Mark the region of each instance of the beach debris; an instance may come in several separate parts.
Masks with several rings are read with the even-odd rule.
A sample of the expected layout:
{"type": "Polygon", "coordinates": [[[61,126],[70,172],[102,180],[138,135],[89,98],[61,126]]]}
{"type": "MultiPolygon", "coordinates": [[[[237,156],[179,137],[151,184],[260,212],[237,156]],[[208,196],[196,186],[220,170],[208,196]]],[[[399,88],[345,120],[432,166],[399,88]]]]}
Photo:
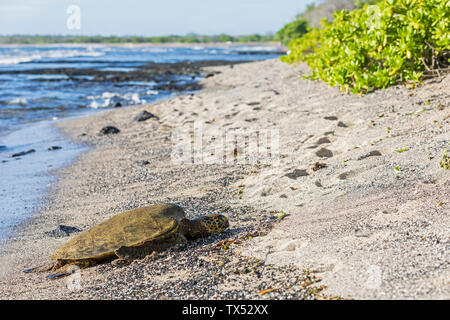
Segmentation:
{"type": "Polygon", "coordinates": [[[116,134],[120,133],[120,130],[117,128],[113,126],[104,126],[100,131],[100,133],[101,135],[116,134]]]}
{"type": "Polygon", "coordinates": [[[437,207],[440,207],[444,205],[446,203],[444,202],[438,202],[437,205],[437,207]]]}
{"type": "Polygon", "coordinates": [[[299,187],[295,186],[291,186],[290,189],[294,191],[299,190],[299,187]]]}
{"type": "Polygon", "coordinates": [[[140,112],[134,119],[136,121],[140,122],[145,121],[149,119],[154,118],[157,120],[159,120],[159,118],[153,114],[144,110],[145,111],[140,112]]]}
{"type": "Polygon", "coordinates": [[[285,175],[287,177],[295,180],[299,177],[304,176],[308,176],[308,174],[306,170],[299,169],[295,169],[295,170],[285,175]]]}
{"type": "Polygon", "coordinates": [[[337,123],[338,128],[339,127],[347,128],[348,127],[344,122],[340,121],[337,123]]]}
{"type": "Polygon", "coordinates": [[[261,296],[271,292],[276,291],[282,288],[280,287],[276,287],[278,288],[273,288],[261,290],[258,292],[258,296],[259,295],[261,296]]]}
{"type": "Polygon", "coordinates": [[[48,151],[53,151],[62,149],[62,147],[60,146],[52,146],[48,148],[48,151]]]}
{"type": "Polygon", "coordinates": [[[398,173],[402,171],[402,168],[399,166],[395,166],[394,169],[395,172],[398,173]]]}
{"type": "Polygon", "coordinates": [[[18,157],[20,157],[28,154],[33,153],[37,150],[33,149],[30,149],[30,150],[17,153],[10,155],[9,157],[13,158],[18,157]]]}
{"type": "Polygon", "coordinates": [[[358,160],[362,160],[368,158],[368,157],[377,156],[382,156],[381,152],[376,150],[370,152],[369,153],[362,156],[358,157],[358,160]]]}
{"type": "Polygon", "coordinates": [[[328,158],[333,157],[333,155],[332,151],[329,150],[325,148],[322,148],[316,152],[316,155],[322,158],[328,158]]]}
{"type": "Polygon", "coordinates": [[[403,149],[399,149],[395,150],[395,152],[400,153],[402,153],[408,150],[407,148],[401,148],[403,149]]]}
{"type": "Polygon", "coordinates": [[[44,233],[47,235],[57,238],[66,237],[73,233],[81,232],[81,230],[75,227],[63,225],[59,225],[58,227],[53,230],[44,233]]]}
{"type": "Polygon", "coordinates": [[[218,248],[222,248],[226,250],[228,249],[229,245],[234,243],[236,244],[240,244],[241,242],[235,239],[231,240],[224,240],[217,243],[214,246],[218,248]]]}
{"type": "Polygon", "coordinates": [[[215,214],[204,216],[194,220],[188,220],[183,209],[177,205],[162,203],[120,213],[101,223],[79,234],[58,248],[50,258],[58,261],[49,265],[25,270],[26,273],[31,272],[47,271],[51,270],[52,274],[46,277],[51,280],[71,274],[70,270],[75,266],[82,268],[87,268],[97,263],[99,259],[108,261],[115,258],[119,258],[130,261],[144,257],[156,251],[161,251],[178,244],[186,243],[186,239],[192,240],[220,233],[229,227],[228,219],[222,215],[215,214]]]}
{"type": "Polygon", "coordinates": [[[327,164],[319,162],[316,162],[313,168],[311,169],[315,172],[319,170],[327,167],[327,164]]]}
{"type": "Polygon", "coordinates": [[[448,150],[447,149],[443,149],[445,150],[442,150],[442,161],[440,163],[440,167],[444,169],[445,170],[450,170],[450,158],[448,154],[448,150]]]}
{"type": "Polygon", "coordinates": [[[273,217],[280,220],[284,219],[287,215],[285,212],[281,211],[282,212],[278,212],[273,215],[273,217]]]}
{"type": "Polygon", "coordinates": [[[335,121],[339,119],[335,116],[327,116],[323,118],[326,120],[335,121]]]}

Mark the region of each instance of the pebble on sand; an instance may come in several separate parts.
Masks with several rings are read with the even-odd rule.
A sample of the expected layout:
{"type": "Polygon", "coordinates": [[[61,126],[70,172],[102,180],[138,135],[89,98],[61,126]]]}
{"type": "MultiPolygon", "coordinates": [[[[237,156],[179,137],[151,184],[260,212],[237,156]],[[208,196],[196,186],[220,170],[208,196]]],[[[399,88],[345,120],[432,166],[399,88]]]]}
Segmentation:
{"type": "Polygon", "coordinates": [[[18,157],[22,156],[32,153],[36,152],[35,151],[35,149],[31,149],[31,150],[21,152],[10,155],[10,157],[18,157]]]}
{"type": "Polygon", "coordinates": [[[100,131],[100,134],[103,135],[112,134],[116,134],[120,133],[120,130],[117,128],[113,126],[105,126],[107,127],[103,127],[100,131]]]}
{"type": "Polygon", "coordinates": [[[49,147],[48,150],[49,151],[53,151],[62,149],[62,147],[58,146],[51,146],[53,147],[49,147]]]}
{"type": "Polygon", "coordinates": [[[69,236],[71,233],[80,232],[81,232],[81,230],[75,227],[63,225],[60,225],[53,230],[44,233],[48,235],[56,238],[65,237],[69,236]]]}
{"type": "Polygon", "coordinates": [[[145,121],[149,119],[154,118],[157,120],[159,119],[158,117],[151,113],[144,110],[135,117],[134,120],[137,121],[142,122],[140,121],[145,121]]]}

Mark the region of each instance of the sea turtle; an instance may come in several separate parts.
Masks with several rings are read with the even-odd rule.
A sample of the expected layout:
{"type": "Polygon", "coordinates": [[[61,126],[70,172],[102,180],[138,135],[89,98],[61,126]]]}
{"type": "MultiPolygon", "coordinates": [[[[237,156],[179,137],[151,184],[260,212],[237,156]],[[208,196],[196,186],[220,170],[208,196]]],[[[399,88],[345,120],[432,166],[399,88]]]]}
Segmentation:
{"type": "Polygon", "coordinates": [[[118,257],[127,260],[142,258],[155,251],[162,251],[171,246],[224,231],[229,225],[228,219],[224,215],[215,214],[204,216],[194,220],[188,220],[183,209],[177,205],[162,203],[120,213],[93,227],[79,234],[61,246],[52,254],[51,258],[58,261],[49,265],[25,270],[25,272],[48,271],[53,272],[47,278],[56,278],[70,274],[76,267],[83,268],[114,259],[118,257]]]}

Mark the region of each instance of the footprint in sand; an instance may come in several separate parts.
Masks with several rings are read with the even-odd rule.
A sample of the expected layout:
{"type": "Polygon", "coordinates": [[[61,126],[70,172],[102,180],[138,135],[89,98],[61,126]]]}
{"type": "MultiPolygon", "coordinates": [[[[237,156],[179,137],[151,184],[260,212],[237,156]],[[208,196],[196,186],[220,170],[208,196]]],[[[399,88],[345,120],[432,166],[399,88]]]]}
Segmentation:
{"type": "Polygon", "coordinates": [[[329,158],[333,157],[333,155],[332,151],[329,150],[325,148],[322,148],[316,152],[316,155],[322,158],[329,158]]]}
{"type": "Polygon", "coordinates": [[[359,169],[353,170],[343,173],[338,176],[338,179],[342,180],[346,180],[352,178],[353,178],[366,171],[370,169],[368,168],[361,168],[363,169],[359,169]]]}
{"type": "Polygon", "coordinates": [[[319,139],[316,143],[317,145],[331,143],[331,142],[327,137],[323,137],[319,139]]]}
{"type": "Polygon", "coordinates": [[[295,169],[295,170],[285,175],[287,177],[291,179],[296,180],[298,177],[307,176],[309,175],[306,170],[299,169],[295,169]]]}

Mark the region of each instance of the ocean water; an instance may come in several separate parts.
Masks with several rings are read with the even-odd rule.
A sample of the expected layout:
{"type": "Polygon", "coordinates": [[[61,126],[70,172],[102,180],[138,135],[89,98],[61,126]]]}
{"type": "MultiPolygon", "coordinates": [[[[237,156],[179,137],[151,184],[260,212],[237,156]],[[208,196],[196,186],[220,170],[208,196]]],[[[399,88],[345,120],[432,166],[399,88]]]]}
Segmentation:
{"type": "MultiPolygon", "coordinates": [[[[70,117],[84,115],[115,107],[119,104],[123,107],[148,103],[167,98],[178,93],[155,89],[156,82],[150,81],[94,81],[90,75],[69,76],[62,72],[48,72],[49,69],[61,70],[66,68],[75,69],[90,69],[99,71],[124,72],[136,70],[150,62],[167,63],[186,61],[217,60],[238,61],[249,60],[261,60],[279,57],[278,48],[266,46],[241,46],[219,47],[200,46],[186,47],[125,46],[76,45],[12,46],[0,46],[0,240],[8,239],[14,228],[39,209],[43,198],[56,178],[51,171],[69,163],[87,148],[67,141],[52,125],[54,121],[70,117]],[[34,151],[21,156],[12,156],[30,150],[34,151]],[[48,151],[52,146],[59,146],[58,150],[48,151]]],[[[198,76],[184,78],[180,75],[178,81],[193,82],[200,80],[198,76]]]]}
{"type": "MultiPolygon", "coordinates": [[[[123,106],[135,105],[148,103],[166,96],[170,96],[171,92],[154,90],[155,82],[133,81],[114,82],[110,81],[94,82],[90,75],[69,76],[60,71],[53,74],[38,71],[45,69],[90,69],[102,71],[131,71],[143,66],[150,62],[170,62],[212,60],[261,60],[278,56],[276,47],[250,47],[246,46],[226,47],[170,47],[136,46],[132,47],[92,45],[86,46],[64,45],[66,46],[0,46],[0,132],[16,128],[18,124],[34,121],[65,117],[87,113],[95,109],[112,107],[118,103],[123,106]],[[264,52],[264,54],[240,54],[240,52],[253,52],[264,52]]],[[[196,78],[189,81],[200,80],[196,78]]]]}

